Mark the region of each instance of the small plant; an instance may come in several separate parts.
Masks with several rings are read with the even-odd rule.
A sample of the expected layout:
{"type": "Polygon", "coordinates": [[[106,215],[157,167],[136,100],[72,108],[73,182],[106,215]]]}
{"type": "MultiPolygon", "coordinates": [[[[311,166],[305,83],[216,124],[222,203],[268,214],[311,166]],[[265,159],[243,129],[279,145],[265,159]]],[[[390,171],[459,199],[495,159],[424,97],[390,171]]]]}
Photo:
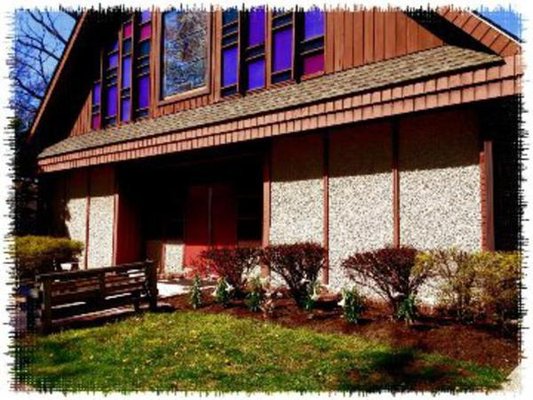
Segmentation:
{"type": "Polygon", "coordinates": [[[234,287],[228,283],[225,277],[218,278],[217,284],[213,293],[216,302],[223,305],[225,307],[227,307],[232,297],[234,291],[234,287]]]}
{"type": "Polygon", "coordinates": [[[355,286],[351,290],[345,289],[342,292],[342,298],[338,305],[342,307],[345,320],[350,323],[356,324],[360,318],[361,314],[364,309],[364,299],[357,290],[355,286]]]}
{"type": "Polygon", "coordinates": [[[257,312],[261,310],[261,306],[264,300],[265,296],[264,283],[259,275],[254,277],[250,278],[247,284],[247,293],[245,303],[250,311],[257,312]]]}
{"type": "Polygon", "coordinates": [[[342,266],[356,283],[369,288],[388,302],[392,310],[392,315],[396,315],[403,300],[410,297],[415,298],[421,286],[431,274],[431,269],[424,263],[415,264],[417,250],[411,247],[405,246],[397,248],[389,247],[373,251],[355,254],[343,261],[342,266]]]}
{"type": "Polygon", "coordinates": [[[190,303],[193,308],[193,309],[197,309],[201,307],[202,303],[202,295],[201,288],[200,279],[199,275],[195,275],[192,286],[190,292],[190,303]]]}
{"type": "Polygon", "coordinates": [[[408,324],[412,324],[415,319],[417,314],[415,300],[413,296],[409,296],[401,301],[399,305],[398,310],[396,313],[396,319],[405,321],[408,324]]]}
{"type": "Polygon", "coordinates": [[[289,288],[289,292],[300,308],[307,309],[310,305],[310,298],[313,292],[311,283],[315,282],[321,269],[324,267],[326,250],[319,244],[315,243],[297,243],[295,244],[272,245],[264,249],[263,254],[263,262],[273,271],[280,275],[284,280],[289,288]]]}

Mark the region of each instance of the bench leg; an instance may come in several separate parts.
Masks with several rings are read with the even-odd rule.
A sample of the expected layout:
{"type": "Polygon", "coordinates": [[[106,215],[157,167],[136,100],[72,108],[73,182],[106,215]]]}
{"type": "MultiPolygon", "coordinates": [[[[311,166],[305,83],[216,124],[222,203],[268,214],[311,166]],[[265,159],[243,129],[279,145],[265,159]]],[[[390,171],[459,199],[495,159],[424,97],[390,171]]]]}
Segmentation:
{"type": "Polygon", "coordinates": [[[138,292],[136,292],[132,294],[133,300],[133,304],[135,312],[140,312],[140,293],[138,292]]]}

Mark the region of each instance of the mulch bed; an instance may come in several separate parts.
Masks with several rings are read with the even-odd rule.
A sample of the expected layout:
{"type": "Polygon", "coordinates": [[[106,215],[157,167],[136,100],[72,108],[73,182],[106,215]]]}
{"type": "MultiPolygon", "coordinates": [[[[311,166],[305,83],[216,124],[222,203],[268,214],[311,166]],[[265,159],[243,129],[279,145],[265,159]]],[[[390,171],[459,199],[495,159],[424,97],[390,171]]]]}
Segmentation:
{"type": "MultiPolygon", "coordinates": [[[[412,347],[428,353],[434,352],[455,359],[475,362],[484,365],[488,365],[509,373],[518,365],[520,358],[519,338],[517,329],[506,330],[490,325],[463,325],[448,319],[436,317],[421,317],[419,321],[410,326],[402,322],[392,321],[387,315],[386,309],[381,304],[370,304],[358,324],[349,324],[343,319],[340,307],[327,308],[305,311],[298,308],[293,300],[289,298],[276,299],[274,312],[267,317],[262,314],[249,311],[241,300],[235,300],[226,308],[214,302],[210,291],[204,291],[203,299],[204,305],[196,312],[219,313],[223,312],[236,316],[267,320],[288,327],[306,327],[322,332],[340,333],[349,335],[354,334],[388,343],[395,347],[412,347]]],[[[175,310],[192,310],[187,293],[163,299],[175,310]]]]}

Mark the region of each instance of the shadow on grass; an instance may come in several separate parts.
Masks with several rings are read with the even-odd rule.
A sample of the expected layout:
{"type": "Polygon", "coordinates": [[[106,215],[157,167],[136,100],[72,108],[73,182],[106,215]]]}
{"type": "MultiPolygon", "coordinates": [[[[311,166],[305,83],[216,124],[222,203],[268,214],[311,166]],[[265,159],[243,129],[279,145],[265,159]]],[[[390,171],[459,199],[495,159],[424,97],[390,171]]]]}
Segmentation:
{"type": "Polygon", "coordinates": [[[458,381],[471,375],[468,371],[443,362],[421,358],[413,348],[403,348],[395,350],[380,350],[367,352],[362,356],[363,365],[348,372],[341,381],[339,389],[343,391],[380,391],[384,390],[397,391],[411,391],[415,390],[426,391],[453,391],[458,385],[458,381]]]}

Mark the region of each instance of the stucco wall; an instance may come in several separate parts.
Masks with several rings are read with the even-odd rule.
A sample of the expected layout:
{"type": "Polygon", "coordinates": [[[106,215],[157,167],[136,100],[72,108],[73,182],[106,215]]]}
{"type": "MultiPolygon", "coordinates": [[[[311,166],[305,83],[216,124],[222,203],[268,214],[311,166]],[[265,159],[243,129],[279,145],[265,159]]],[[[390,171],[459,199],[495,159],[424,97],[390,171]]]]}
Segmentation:
{"type": "MultiPolygon", "coordinates": [[[[88,186],[87,175],[87,170],[74,170],[65,177],[66,181],[65,194],[65,211],[63,215],[67,236],[72,239],[81,241],[86,246],[86,237],[87,227],[86,223],[87,211],[87,190],[88,186]]],[[[83,268],[85,264],[86,251],[84,245],[84,250],[80,256],[79,263],[80,268],[83,268]]],[[[61,190],[58,184],[56,189],[61,190]]]]}
{"type": "Polygon", "coordinates": [[[114,211],[114,170],[110,167],[95,168],[91,171],[89,219],[89,237],[88,268],[95,268],[109,266],[113,264],[113,238],[114,234],[113,229],[115,212],[114,211]]]}
{"type": "Polygon", "coordinates": [[[329,213],[330,287],[339,289],[348,283],[340,266],[341,261],[355,252],[380,248],[393,242],[392,179],[391,167],[392,163],[391,133],[389,124],[378,123],[357,127],[347,128],[333,133],[330,138],[329,191],[329,213]]]}
{"type": "Polygon", "coordinates": [[[478,250],[481,246],[481,211],[478,136],[474,115],[468,112],[450,111],[404,119],[400,124],[399,148],[400,188],[400,234],[402,244],[408,244],[421,249],[447,248],[454,246],[467,250],[478,250]]]}
{"type": "Polygon", "coordinates": [[[179,242],[175,242],[171,243],[165,243],[163,246],[165,264],[164,268],[164,272],[169,274],[174,273],[180,273],[184,272],[183,263],[184,247],[183,243],[179,242]]]}
{"type": "Polygon", "coordinates": [[[289,243],[304,241],[323,242],[323,154],[322,139],[319,135],[278,138],[273,142],[272,153],[271,213],[270,242],[274,244],[289,243]]]}

